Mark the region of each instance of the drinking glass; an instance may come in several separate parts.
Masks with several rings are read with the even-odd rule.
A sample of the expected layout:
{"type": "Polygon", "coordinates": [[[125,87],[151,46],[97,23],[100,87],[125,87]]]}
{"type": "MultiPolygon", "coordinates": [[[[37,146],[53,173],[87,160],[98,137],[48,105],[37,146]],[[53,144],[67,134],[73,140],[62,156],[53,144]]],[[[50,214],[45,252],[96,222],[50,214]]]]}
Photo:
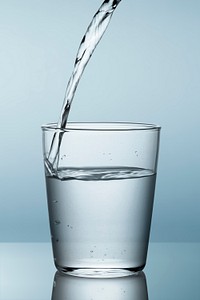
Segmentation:
{"type": "Polygon", "coordinates": [[[105,277],[112,274],[121,276],[142,270],[146,263],[154,196],[159,143],[160,127],[152,124],[120,122],[108,123],[72,123],[67,124],[67,128],[57,128],[57,124],[49,124],[42,126],[43,136],[43,149],[47,195],[50,227],[55,265],[58,270],[80,276],[100,276],[105,277]]]}
{"type": "Polygon", "coordinates": [[[66,274],[62,274],[57,271],[54,277],[52,292],[52,296],[51,300],[103,300],[148,300],[148,290],[147,286],[146,277],[143,272],[139,272],[135,273],[130,276],[111,278],[93,278],[77,277],[66,274]]]}

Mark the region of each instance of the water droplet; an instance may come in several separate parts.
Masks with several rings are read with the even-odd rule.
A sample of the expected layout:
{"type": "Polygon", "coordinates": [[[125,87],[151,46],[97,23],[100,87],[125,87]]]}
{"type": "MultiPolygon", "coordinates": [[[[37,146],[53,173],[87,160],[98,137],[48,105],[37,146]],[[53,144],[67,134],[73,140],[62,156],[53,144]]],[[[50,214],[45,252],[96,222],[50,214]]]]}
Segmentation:
{"type": "Polygon", "coordinates": [[[54,200],[51,202],[55,203],[58,203],[58,200],[54,200]]]}
{"type": "Polygon", "coordinates": [[[53,282],[53,287],[56,287],[56,281],[53,282]]]}

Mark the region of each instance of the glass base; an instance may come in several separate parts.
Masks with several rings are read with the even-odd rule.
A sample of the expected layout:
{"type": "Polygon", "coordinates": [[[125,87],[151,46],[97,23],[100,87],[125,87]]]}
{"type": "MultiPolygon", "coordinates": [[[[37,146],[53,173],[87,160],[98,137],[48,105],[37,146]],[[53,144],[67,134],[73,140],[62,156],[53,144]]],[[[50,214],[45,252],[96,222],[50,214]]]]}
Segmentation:
{"type": "Polygon", "coordinates": [[[80,277],[97,278],[114,278],[121,277],[130,276],[137,273],[137,272],[142,271],[145,265],[143,265],[143,266],[135,268],[128,268],[124,269],[112,268],[114,269],[108,268],[67,268],[59,267],[57,266],[58,271],[64,274],[80,277]]]}

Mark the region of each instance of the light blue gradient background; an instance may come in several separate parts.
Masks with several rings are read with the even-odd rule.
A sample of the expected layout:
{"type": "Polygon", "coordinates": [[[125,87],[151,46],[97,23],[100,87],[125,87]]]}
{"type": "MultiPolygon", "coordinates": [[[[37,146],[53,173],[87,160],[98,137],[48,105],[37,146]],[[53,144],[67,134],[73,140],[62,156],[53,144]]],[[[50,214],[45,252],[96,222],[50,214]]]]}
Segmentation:
{"type": "MultiPolygon", "coordinates": [[[[200,87],[200,0],[195,0],[159,0],[145,1],[122,0],[107,31],[90,62],[80,83],[70,114],[70,121],[133,121],[155,123],[162,126],[158,176],[151,235],[151,241],[164,242],[200,242],[200,105],[199,101],[200,87]]],[[[80,41],[92,16],[102,1],[24,0],[0,0],[0,126],[1,134],[0,157],[1,161],[0,188],[0,241],[39,242],[50,240],[45,190],[41,142],[41,124],[57,121],[61,107],[67,82],[71,73],[76,52],[80,41]]]]}

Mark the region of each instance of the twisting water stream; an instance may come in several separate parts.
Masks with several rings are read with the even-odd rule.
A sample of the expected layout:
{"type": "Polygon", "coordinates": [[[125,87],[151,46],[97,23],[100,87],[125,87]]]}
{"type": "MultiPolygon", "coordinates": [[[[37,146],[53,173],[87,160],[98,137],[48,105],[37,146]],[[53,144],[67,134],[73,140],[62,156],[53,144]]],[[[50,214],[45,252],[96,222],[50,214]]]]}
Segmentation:
{"type": "MultiPolygon", "coordinates": [[[[72,74],[68,82],[65,94],[64,101],[61,111],[60,117],[58,121],[57,127],[62,129],[66,127],[67,121],[71,106],[77,87],[82,75],[85,68],[96,47],[103,35],[107,28],[112,16],[114,11],[120,2],[122,0],[105,0],[95,14],[84,35],[81,41],[76,57],[72,74]]],[[[63,132],[59,132],[54,134],[51,145],[48,158],[46,161],[46,166],[49,171],[52,170],[56,171],[58,166],[59,155],[59,151],[62,140],[63,132]]]]}

